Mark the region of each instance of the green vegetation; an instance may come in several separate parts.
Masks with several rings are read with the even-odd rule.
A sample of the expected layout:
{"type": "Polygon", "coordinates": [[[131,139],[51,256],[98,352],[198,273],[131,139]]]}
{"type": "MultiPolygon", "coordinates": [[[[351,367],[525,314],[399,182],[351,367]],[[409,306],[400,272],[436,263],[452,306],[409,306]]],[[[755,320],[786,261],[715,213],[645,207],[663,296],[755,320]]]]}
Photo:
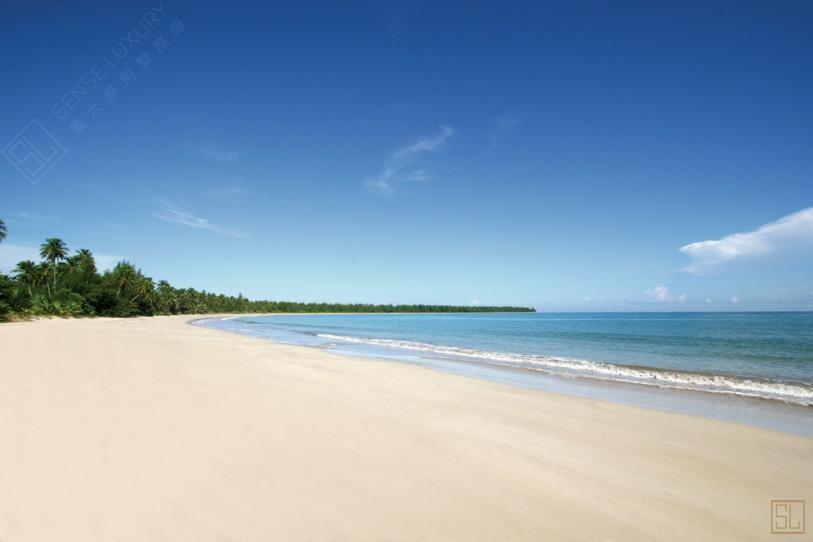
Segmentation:
{"type": "MultiPolygon", "coordinates": [[[[16,317],[43,315],[72,316],[107,316],[122,317],[179,314],[293,312],[533,312],[530,308],[516,307],[429,305],[388,305],[290,302],[284,301],[253,301],[241,296],[229,296],[186,288],[178,289],[163,281],[155,282],[130,263],[121,261],[112,270],[98,273],[92,252],[83,248],[71,256],[65,242],[56,238],[49,238],[41,245],[40,252],[43,262],[22,261],[14,268],[12,278],[0,273],[0,320],[16,317]]],[[[6,236],[6,228],[0,220],[0,243],[6,236]]]]}

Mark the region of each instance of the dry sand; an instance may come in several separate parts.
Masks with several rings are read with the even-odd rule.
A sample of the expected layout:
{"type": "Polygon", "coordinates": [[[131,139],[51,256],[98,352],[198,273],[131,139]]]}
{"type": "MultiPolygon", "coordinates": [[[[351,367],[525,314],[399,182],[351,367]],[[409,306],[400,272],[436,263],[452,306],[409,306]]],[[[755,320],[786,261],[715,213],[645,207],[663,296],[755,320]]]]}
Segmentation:
{"type": "MultiPolygon", "coordinates": [[[[806,499],[813,508],[813,439],[728,423],[510,387],[398,363],[344,357],[188,325],[188,316],[129,319],[55,320],[0,325],[0,538],[1,542],[364,540],[770,540],[770,499],[806,499]]],[[[813,518],[808,510],[808,535],[778,538],[810,541],[813,518]]]]}

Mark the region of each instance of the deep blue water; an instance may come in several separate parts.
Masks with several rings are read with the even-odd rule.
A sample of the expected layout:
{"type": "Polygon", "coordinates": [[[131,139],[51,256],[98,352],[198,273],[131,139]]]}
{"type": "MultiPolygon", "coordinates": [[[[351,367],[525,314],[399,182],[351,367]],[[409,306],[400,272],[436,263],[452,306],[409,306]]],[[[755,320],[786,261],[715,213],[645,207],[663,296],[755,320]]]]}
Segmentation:
{"type": "Polygon", "coordinates": [[[273,315],[209,321],[208,325],[281,341],[379,356],[415,356],[504,369],[519,369],[546,375],[618,382],[658,388],[672,388],[769,399],[799,405],[813,405],[813,313],[519,313],[324,315],[273,315]]]}

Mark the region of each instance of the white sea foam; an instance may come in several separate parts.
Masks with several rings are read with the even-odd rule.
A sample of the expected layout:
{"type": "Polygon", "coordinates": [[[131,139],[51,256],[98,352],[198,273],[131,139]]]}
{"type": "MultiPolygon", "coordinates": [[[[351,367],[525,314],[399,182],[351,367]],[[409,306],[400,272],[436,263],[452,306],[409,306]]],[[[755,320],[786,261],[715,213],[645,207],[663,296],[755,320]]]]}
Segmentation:
{"type": "Polygon", "coordinates": [[[438,355],[475,360],[482,362],[529,369],[555,375],[617,381],[653,386],[732,394],[769,399],[813,407],[813,387],[801,384],[763,381],[726,376],[657,370],[558,357],[493,352],[403,340],[365,338],[328,334],[318,334],[318,336],[330,340],[424,352],[438,355]]]}

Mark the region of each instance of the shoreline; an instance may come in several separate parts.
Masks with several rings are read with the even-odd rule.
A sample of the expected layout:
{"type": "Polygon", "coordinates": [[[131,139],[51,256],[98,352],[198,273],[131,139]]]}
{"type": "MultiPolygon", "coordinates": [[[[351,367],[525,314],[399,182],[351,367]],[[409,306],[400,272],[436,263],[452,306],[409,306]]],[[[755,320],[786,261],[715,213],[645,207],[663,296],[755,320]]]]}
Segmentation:
{"type": "Polygon", "coordinates": [[[332,539],[337,540],[424,539],[613,540],[760,540],[768,538],[770,499],[813,499],[813,439],[742,425],[515,387],[403,364],[377,362],[189,325],[196,316],[20,322],[0,325],[0,427],[5,438],[0,450],[0,488],[17,488],[0,492],[0,539],[9,541],[143,539],[190,540],[332,539]]]}
{"type": "MultiPolygon", "coordinates": [[[[300,342],[295,332],[289,331],[286,335],[266,336],[249,333],[248,329],[234,328],[218,325],[220,321],[231,321],[259,316],[248,314],[226,316],[220,315],[192,320],[191,324],[245,336],[261,338],[280,344],[323,350],[347,356],[410,364],[472,378],[561,394],[613,402],[627,405],[744,424],[813,438],[813,406],[767,396],[758,396],[745,393],[662,384],[653,384],[585,375],[575,375],[545,371],[532,367],[494,363],[474,357],[466,359],[426,350],[412,351],[391,346],[368,345],[362,340],[334,344],[330,346],[300,342]]],[[[736,375],[730,375],[670,370],[641,366],[640,368],[653,373],[678,374],[693,377],[699,376],[709,378],[720,377],[735,381],[759,384],[787,384],[767,380],[749,379],[736,375]]],[[[300,316],[297,314],[270,314],[261,316],[300,316]]],[[[640,367],[630,365],[619,365],[620,370],[640,367]]],[[[302,331],[304,337],[312,337],[314,333],[302,331]]]]}

